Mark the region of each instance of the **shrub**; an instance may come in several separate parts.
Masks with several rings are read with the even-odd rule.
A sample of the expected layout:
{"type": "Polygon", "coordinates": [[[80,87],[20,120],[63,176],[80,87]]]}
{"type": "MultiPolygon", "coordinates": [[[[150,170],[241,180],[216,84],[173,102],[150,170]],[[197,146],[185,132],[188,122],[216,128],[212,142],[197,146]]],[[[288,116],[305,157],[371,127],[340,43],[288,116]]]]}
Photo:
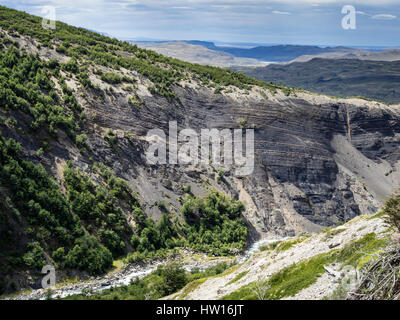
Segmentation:
{"type": "Polygon", "coordinates": [[[38,242],[34,242],[32,243],[28,243],[27,246],[27,252],[23,255],[23,260],[26,265],[31,268],[39,268],[43,267],[46,263],[45,259],[44,258],[44,252],[42,248],[38,242]]]}
{"type": "Polygon", "coordinates": [[[172,263],[160,268],[160,272],[164,280],[161,286],[160,291],[162,291],[164,296],[171,294],[179,290],[185,286],[187,282],[186,274],[182,266],[176,263],[172,263]]]}
{"type": "Polygon", "coordinates": [[[215,254],[227,254],[232,252],[232,249],[242,250],[246,242],[247,230],[243,222],[240,217],[245,208],[241,202],[231,199],[216,191],[212,191],[207,197],[203,198],[187,195],[186,200],[181,208],[187,222],[185,231],[189,244],[194,248],[203,251],[209,251],[215,254]]]}
{"type": "Polygon", "coordinates": [[[86,134],[76,135],[76,145],[81,149],[89,149],[89,145],[87,143],[87,138],[86,134]]]}
{"type": "Polygon", "coordinates": [[[389,224],[394,227],[400,232],[400,194],[395,194],[390,197],[386,202],[384,206],[383,211],[385,214],[385,221],[389,224]]]}
{"type": "Polygon", "coordinates": [[[122,82],[122,78],[118,75],[114,73],[105,73],[101,75],[101,80],[110,84],[118,84],[122,82]]]}
{"type": "Polygon", "coordinates": [[[63,260],[65,255],[65,251],[64,247],[61,247],[57,249],[58,250],[53,251],[52,256],[53,259],[57,261],[61,261],[63,260]]]}
{"type": "Polygon", "coordinates": [[[78,73],[79,69],[77,61],[75,58],[71,58],[67,63],[63,64],[62,63],[62,68],[66,71],[74,73],[78,73]]]}
{"type": "Polygon", "coordinates": [[[118,138],[116,134],[110,129],[111,130],[108,130],[104,138],[105,140],[106,141],[107,141],[111,148],[115,148],[116,144],[117,144],[118,138]]]}
{"type": "Polygon", "coordinates": [[[76,244],[74,248],[69,251],[65,258],[65,265],[69,268],[82,270],[86,270],[92,275],[100,274],[105,272],[106,270],[112,266],[113,260],[111,252],[107,248],[100,244],[96,238],[92,236],[84,236],[76,240],[76,244]]]}

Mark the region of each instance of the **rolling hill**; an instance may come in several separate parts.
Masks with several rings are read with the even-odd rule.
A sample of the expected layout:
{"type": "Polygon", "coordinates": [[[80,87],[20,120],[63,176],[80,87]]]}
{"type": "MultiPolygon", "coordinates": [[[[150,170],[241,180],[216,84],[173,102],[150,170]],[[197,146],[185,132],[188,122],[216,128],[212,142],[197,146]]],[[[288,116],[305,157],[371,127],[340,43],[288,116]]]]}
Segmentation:
{"type": "Polygon", "coordinates": [[[244,66],[262,66],[266,64],[256,59],[248,58],[240,58],[236,57],[231,54],[221,51],[209,49],[201,45],[191,44],[187,42],[180,42],[155,43],[143,43],[137,42],[136,45],[142,48],[152,50],[163,55],[179,59],[188,62],[221,67],[244,66]]]}
{"type": "Polygon", "coordinates": [[[396,103],[400,102],[400,91],[399,87],[400,79],[400,61],[375,61],[352,59],[331,59],[315,58],[307,62],[295,62],[288,64],[275,64],[259,68],[233,68],[236,70],[263,81],[278,83],[287,86],[299,88],[328,95],[342,97],[361,96],[372,99],[384,101],[390,103],[396,103]]]}

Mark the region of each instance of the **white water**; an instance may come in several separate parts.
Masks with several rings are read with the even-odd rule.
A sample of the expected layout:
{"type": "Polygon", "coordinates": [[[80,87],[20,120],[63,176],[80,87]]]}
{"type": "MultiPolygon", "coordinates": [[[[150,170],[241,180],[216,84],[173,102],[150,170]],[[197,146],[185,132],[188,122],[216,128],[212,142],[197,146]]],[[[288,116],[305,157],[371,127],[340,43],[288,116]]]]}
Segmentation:
{"type": "Polygon", "coordinates": [[[280,241],[285,241],[292,238],[293,237],[286,237],[282,238],[270,239],[265,239],[257,241],[258,242],[253,243],[247,251],[239,261],[241,263],[247,260],[264,245],[269,244],[280,241]]]}
{"type": "MultiPolygon", "coordinates": [[[[129,285],[132,279],[138,278],[142,278],[146,276],[156,270],[156,267],[148,267],[143,270],[135,271],[127,275],[120,279],[115,281],[111,284],[107,285],[98,284],[95,288],[91,288],[93,292],[99,292],[104,290],[109,289],[112,287],[117,287],[129,285]]],[[[69,297],[67,296],[82,294],[84,291],[84,289],[74,289],[68,290],[62,290],[64,291],[60,294],[53,294],[53,297],[62,298],[69,297]]],[[[104,280],[105,283],[108,280],[104,280]]]]}

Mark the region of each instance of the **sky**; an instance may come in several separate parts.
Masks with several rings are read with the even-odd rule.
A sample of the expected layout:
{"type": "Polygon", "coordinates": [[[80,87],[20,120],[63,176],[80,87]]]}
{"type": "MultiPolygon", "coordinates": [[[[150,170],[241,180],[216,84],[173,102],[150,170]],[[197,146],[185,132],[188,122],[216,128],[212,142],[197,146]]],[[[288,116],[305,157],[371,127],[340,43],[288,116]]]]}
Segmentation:
{"type": "Polygon", "coordinates": [[[345,46],[400,46],[400,0],[356,0],[352,1],[328,0],[251,0],[245,1],[231,0],[96,0],[0,0],[0,4],[43,17],[42,6],[54,6],[57,19],[72,25],[102,32],[120,39],[189,40],[203,40],[233,43],[286,44],[345,46]],[[355,29],[343,29],[342,24],[342,7],[351,4],[356,10],[356,20],[355,29]]]}

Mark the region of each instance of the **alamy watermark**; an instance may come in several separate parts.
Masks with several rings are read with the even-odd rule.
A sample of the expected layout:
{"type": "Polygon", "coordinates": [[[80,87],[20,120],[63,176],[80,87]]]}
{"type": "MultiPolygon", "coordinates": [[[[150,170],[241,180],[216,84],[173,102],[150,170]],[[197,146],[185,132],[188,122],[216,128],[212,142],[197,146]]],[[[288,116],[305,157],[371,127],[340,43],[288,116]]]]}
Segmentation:
{"type": "Polygon", "coordinates": [[[169,122],[169,133],[168,139],[164,131],[160,129],[153,129],[148,132],[146,138],[150,145],[146,152],[146,158],[148,163],[154,165],[198,165],[203,166],[212,165],[216,167],[228,167],[235,168],[234,174],[237,176],[244,176],[251,175],[254,170],[254,129],[201,129],[200,136],[195,130],[188,128],[181,130],[178,134],[178,128],[176,120],[169,122]],[[246,137],[244,143],[243,135],[244,131],[246,137]],[[167,155],[167,140],[168,142],[168,158],[167,155]]]}
{"type": "Polygon", "coordinates": [[[42,23],[42,27],[47,30],[55,30],[56,28],[56,11],[55,7],[51,6],[43,6],[41,9],[41,13],[43,16],[42,23]]]}
{"type": "Polygon", "coordinates": [[[361,276],[359,270],[358,270],[352,266],[347,265],[342,268],[341,272],[341,276],[340,283],[343,289],[347,292],[349,292],[355,289],[359,285],[361,276]]]}
{"type": "Polygon", "coordinates": [[[53,287],[55,287],[56,283],[56,272],[54,266],[50,265],[45,265],[47,266],[43,266],[41,273],[43,274],[47,274],[42,278],[41,284],[43,289],[47,289],[53,287]]]}
{"type": "Polygon", "coordinates": [[[346,15],[343,18],[341,23],[344,30],[355,30],[356,28],[356,14],[357,12],[355,7],[351,5],[346,5],[344,6],[343,7],[341,13],[346,15]]]}

